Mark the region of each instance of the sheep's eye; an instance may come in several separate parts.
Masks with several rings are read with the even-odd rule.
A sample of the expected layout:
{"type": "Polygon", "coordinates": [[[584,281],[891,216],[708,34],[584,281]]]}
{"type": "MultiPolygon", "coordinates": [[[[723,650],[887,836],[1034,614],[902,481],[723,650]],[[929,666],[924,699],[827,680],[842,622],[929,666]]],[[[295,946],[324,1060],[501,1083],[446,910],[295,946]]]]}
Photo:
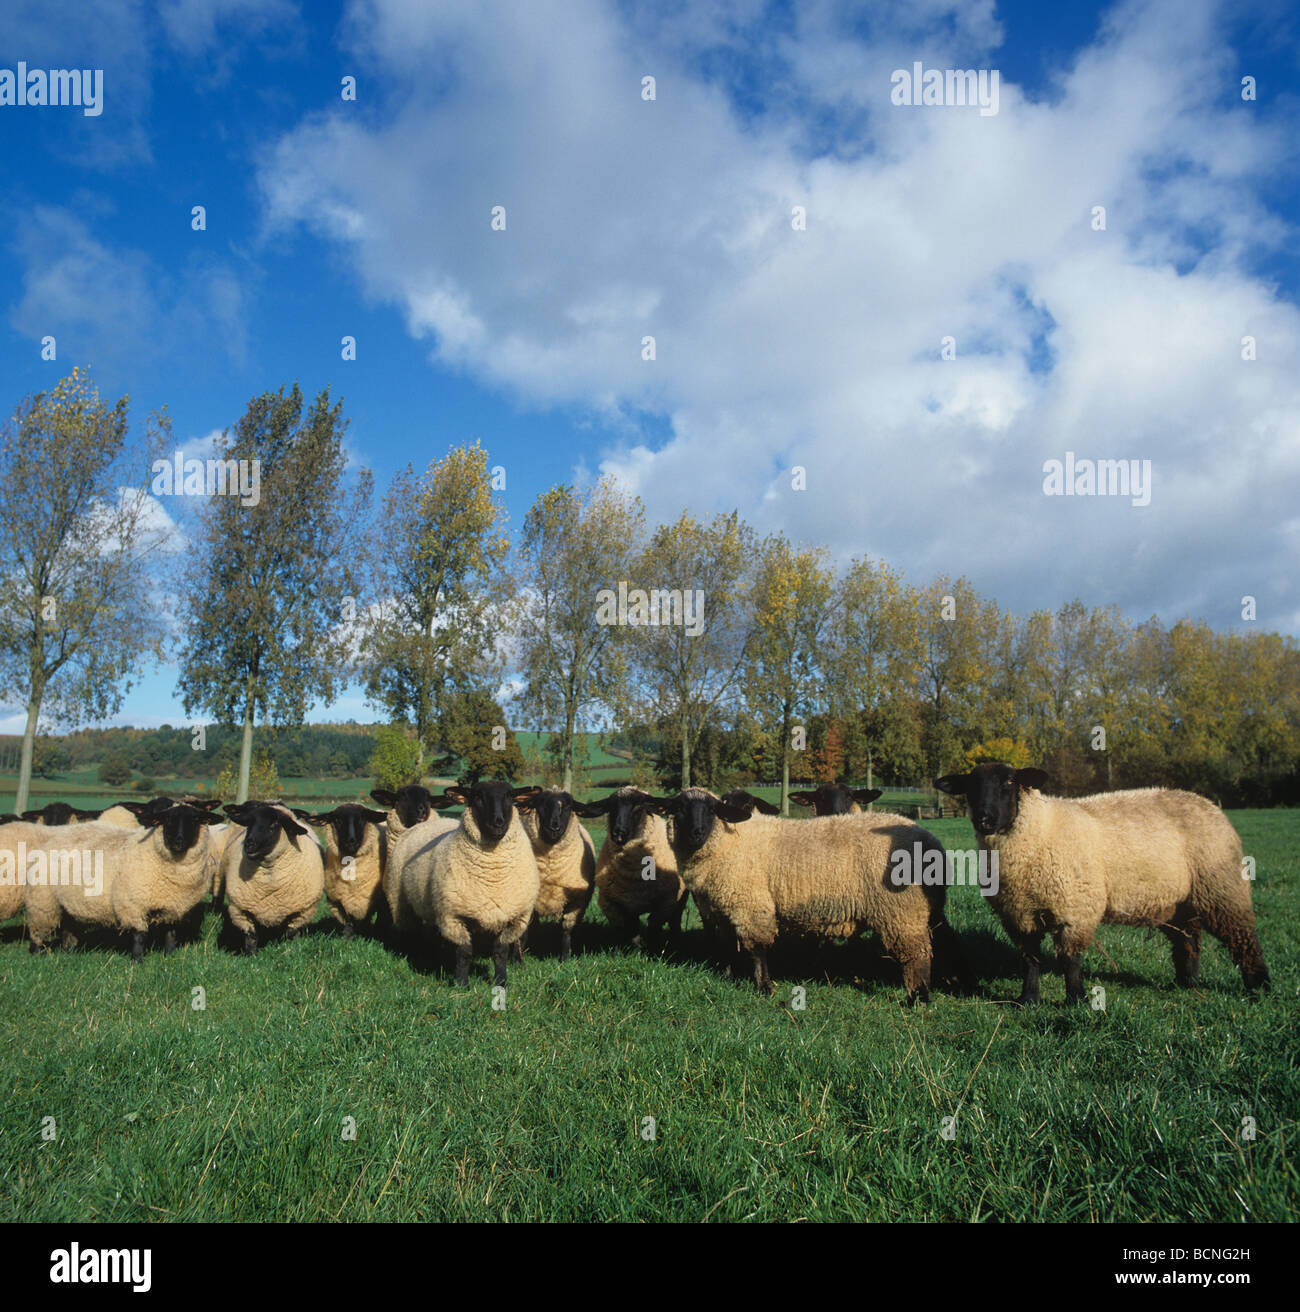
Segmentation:
{"type": "Polygon", "coordinates": [[[1013,780],[1008,779],[1004,780],[1002,785],[1004,789],[1011,789],[1013,780]]]}

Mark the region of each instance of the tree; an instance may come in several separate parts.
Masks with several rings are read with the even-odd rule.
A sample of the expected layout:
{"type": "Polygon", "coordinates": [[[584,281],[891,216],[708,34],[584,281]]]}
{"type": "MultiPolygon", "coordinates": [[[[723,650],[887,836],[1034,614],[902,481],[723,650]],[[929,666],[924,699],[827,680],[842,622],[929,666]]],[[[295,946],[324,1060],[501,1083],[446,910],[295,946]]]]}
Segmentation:
{"type": "Polygon", "coordinates": [[[525,688],[520,697],[539,723],[555,731],[563,772],[563,788],[572,790],[576,732],[589,716],[620,706],[627,696],[626,629],[621,622],[602,623],[597,617],[601,607],[626,579],[643,533],[644,512],[639,499],[627,497],[611,479],[604,479],[584,492],[560,485],[539,496],[526,516],[519,551],[523,598],[518,655],[525,688]]]}
{"type": "Polygon", "coordinates": [[[514,781],[522,775],[525,767],[524,758],[514,733],[506,727],[504,711],[486,691],[471,689],[458,693],[452,700],[443,722],[443,746],[446,756],[438,763],[440,769],[454,770],[459,762],[462,781],[475,782],[484,777],[514,781]]]}
{"type": "Polygon", "coordinates": [[[402,786],[419,782],[421,775],[420,749],[416,742],[401,725],[380,727],[376,732],[374,750],[369,763],[369,768],[377,788],[394,791],[402,786]]]}
{"type": "MultiPolygon", "coordinates": [[[[281,785],[273,755],[266,747],[262,746],[257,749],[249,765],[246,779],[242,760],[238,772],[233,762],[225,767],[218,776],[213,789],[215,795],[228,799],[237,788],[243,788],[246,795],[261,800],[275,800],[281,796],[281,785]]],[[[247,800],[243,797],[235,800],[247,800]]]]}
{"type": "Polygon", "coordinates": [[[997,623],[997,608],[981,599],[965,579],[952,580],[943,575],[918,594],[918,613],[921,648],[918,682],[927,773],[932,777],[943,772],[948,763],[960,759],[964,743],[970,743],[979,732],[979,711],[983,690],[990,684],[991,672],[987,660],[987,636],[997,623]]]}
{"type": "Polygon", "coordinates": [[[187,714],[199,709],[243,726],[236,800],[248,799],[255,720],[259,715],[276,723],[301,723],[313,698],[333,699],[348,661],[345,603],[358,591],[354,562],[364,536],[360,524],[370,496],[370,476],[363,471],[349,491],[345,482],[342,403],[331,404],[328,388],[320,392],[305,415],[302,394],[296,382],[290,391],[267,392],[253,399],[231,435],[228,429],[217,442],[218,459],[248,462],[260,474],[256,502],[236,495],[210,495],[201,514],[193,560],[180,600],[185,634],[179,683],[187,714]]]}
{"type": "Polygon", "coordinates": [[[502,569],[509,550],[504,509],[495,492],[485,452],[477,445],[455,447],[418,477],[410,465],[395,477],[384,500],[381,545],[375,554],[376,598],[361,649],[368,698],[395,719],[412,723],[422,770],[453,696],[490,678],[500,665],[498,648],[505,625],[506,578],[502,569]]]}
{"type": "Polygon", "coordinates": [[[151,415],[143,442],[128,442],[128,397],[109,407],[101,399],[89,376],[74,368],[72,376],[21,401],[0,435],[0,696],[27,708],[14,807],[21,812],[28,803],[36,732],[42,714],[63,725],[102,718],[118,710],[145,653],[162,654],[163,626],[150,566],[169,536],[147,491],[150,465],[171,438],[166,411],[151,415]]]}
{"type": "Polygon", "coordinates": [[[825,562],[825,548],[795,549],[781,533],[766,539],[759,552],[752,591],[754,630],[746,661],[745,698],[757,717],[779,727],[779,757],[781,765],[781,810],[787,816],[791,755],[796,717],[805,719],[820,709],[825,681],[821,664],[822,646],[834,607],[833,574],[825,562]]]}
{"type": "Polygon", "coordinates": [[[121,786],[130,780],[132,772],[129,762],[123,752],[114,752],[106,757],[101,763],[97,771],[99,779],[113,786],[121,786]]]}
{"type": "Polygon", "coordinates": [[[877,755],[883,752],[893,760],[918,757],[917,719],[909,703],[914,694],[915,670],[922,658],[916,595],[884,561],[854,560],[837,582],[833,617],[827,633],[825,659],[830,707],[847,725],[841,729],[846,752],[857,745],[854,740],[860,735],[865,756],[867,786],[871,787],[877,755]]]}
{"type": "Polygon", "coordinates": [[[632,570],[640,585],[683,598],[678,622],[640,628],[634,633],[630,652],[648,701],[646,711],[655,708],[674,731],[680,754],[680,777],[683,789],[692,785],[691,757],[699,737],[721,700],[732,690],[743,663],[750,630],[742,584],[753,549],[754,532],[734,514],[719,515],[707,526],[685,511],[675,523],[658,528],[632,570]],[[687,607],[699,601],[701,611],[687,624],[687,607]]]}

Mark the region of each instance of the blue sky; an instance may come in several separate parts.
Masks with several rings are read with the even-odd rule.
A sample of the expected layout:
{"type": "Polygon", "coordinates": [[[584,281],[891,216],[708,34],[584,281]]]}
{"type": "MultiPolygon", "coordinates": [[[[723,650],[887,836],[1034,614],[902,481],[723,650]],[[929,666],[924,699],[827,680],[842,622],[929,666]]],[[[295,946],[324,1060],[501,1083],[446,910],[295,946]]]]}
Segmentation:
{"type": "MultiPolygon", "coordinates": [[[[1300,23],[1293,5],[1133,4],[638,4],[596,0],[523,4],[214,0],[18,1],[0,14],[0,67],[103,67],[105,112],[0,107],[6,186],[0,205],[0,381],[9,404],[82,364],[106,394],[130,393],[135,417],[165,402],[181,443],[233,424],[252,395],[293,380],[345,396],[352,450],[384,486],[395,469],[477,436],[505,469],[512,525],[552,483],[609,471],[642,495],[653,519],[736,507],[761,528],[829,544],[837,558],[882,553],[919,583],[947,570],[1021,611],[1080,597],[1139,617],[1196,614],[1228,627],[1244,594],[1257,595],[1262,626],[1300,632],[1294,564],[1300,517],[1300,366],[1297,165],[1300,23]],[[1041,463],[1064,453],[1153,461],[1152,505],[1044,498],[1041,463]],[[890,72],[913,64],[1000,71],[1000,111],[890,105],[890,72]],[[808,492],[791,494],[787,469],[807,466],[808,492]],[[507,232],[489,230],[491,205],[507,205],[507,232]],[[58,337],[58,363],[39,360],[45,333],[58,337]],[[207,232],[190,230],[191,205],[207,206],[207,232]],[[639,359],[642,334],[656,335],[657,361],[639,359]],[[358,360],[340,361],[342,335],[358,338],[358,360]],[[358,77],[357,103],[339,99],[345,74],[358,77]],[[1258,338],[1257,361],[1239,359],[1244,334],[1258,338]],[[1106,232],[1089,227],[1092,205],[1107,206],[1106,232]],[[957,361],[938,358],[945,334],[957,339],[957,361]],[[1257,78],[1258,100],[1241,101],[1244,74],[1257,78]],[[807,231],[791,230],[792,206],[806,207],[807,231]],[[656,100],[640,98],[643,75],[656,77],[656,100]]],[[[168,669],[149,673],[117,719],[141,724],[181,719],[168,669]]],[[[373,718],[354,692],[316,718],[373,718]]]]}

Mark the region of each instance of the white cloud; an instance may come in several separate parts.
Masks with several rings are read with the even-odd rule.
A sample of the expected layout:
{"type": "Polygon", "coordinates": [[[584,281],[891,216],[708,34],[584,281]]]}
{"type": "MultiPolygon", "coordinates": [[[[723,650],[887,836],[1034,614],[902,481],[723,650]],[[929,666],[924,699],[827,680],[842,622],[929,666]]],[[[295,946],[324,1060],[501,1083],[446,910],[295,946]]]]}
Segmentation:
{"type": "Polygon", "coordinates": [[[102,363],[128,363],[138,370],[142,364],[167,360],[174,365],[184,358],[183,343],[220,343],[228,360],[241,366],[247,358],[246,295],[238,275],[224,263],[198,258],[187,261],[179,277],[159,267],[146,253],[126,247],[110,247],[98,239],[86,219],[71,209],[43,204],[16,219],[13,245],[22,270],[20,293],[8,316],[13,328],[37,341],[48,334],[57,337],[59,357],[98,367],[102,363]]]}
{"type": "Polygon", "coordinates": [[[670,418],[672,437],[659,448],[632,439],[605,452],[602,464],[644,497],[652,517],[736,505],[762,528],[829,543],[838,554],[881,552],[919,581],[936,572],[961,573],[1019,610],[1075,596],[1138,613],[1191,611],[1228,624],[1249,591],[1276,624],[1296,628],[1300,603],[1280,525],[1300,493],[1300,314],[1252,269],[1251,259],[1295,238],[1255,192],[1288,155],[1278,120],[1232,100],[1238,71],[1209,3],[1119,4],[1092,45],[1036,100],[1003,79],[1000,114],[890,106],[889,71],[917,59],[944,68],[995,62],[1002,32],[991,7],[935,4],[870,19],[869,41],[842,30],[837,5],[800,6],[795,28],[755,37],[752,5],[623,12],[596,0],[484,10],[479,4],[356,0],[346,26],[380,110],[311,116],[268,151],[259,175],[271,228],[303,224],[348,249],[367,295],[396,305],[437,357],[536,404],[575,403],[625,418],[640,411],[670,418]],[[1153,461],[1153,504],[1043,497],[1042,462],[1063,453],[1153,461]],[[699,76],[704,55],[738,51],[771,73],[767,112],[742,118],[722,89],[699,76]],[[808,491],[791,491],[788,469],[807,466],[808,491]],[[491,206],[506,205],[507,231],[489,229],[491,206]],[[643,74],[657,76],[657,101],[640,100],[643,74]],[[807,232],[791,230],[791,206],[807,207],[807,232]],[[1259,359],[1242,362],[1240,339],[1258,338],[1259,359]],[[642,336],[656,336],[657,361],[641,361],[642,336]],[[939,360],[944,335],[957,339],[957,360],[939,360]],[[1106,231],[1089,226],[1095,205],[1107,209],[1106,231]]]}

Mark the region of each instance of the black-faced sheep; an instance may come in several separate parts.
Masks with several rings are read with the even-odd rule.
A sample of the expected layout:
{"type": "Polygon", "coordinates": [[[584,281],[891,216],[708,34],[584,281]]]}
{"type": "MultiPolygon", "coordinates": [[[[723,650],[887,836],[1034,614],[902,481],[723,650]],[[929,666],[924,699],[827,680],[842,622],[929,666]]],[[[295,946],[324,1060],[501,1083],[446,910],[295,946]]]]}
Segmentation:
{"type": "Polygon", "coordinates": [[[1248,991],[1268,985],[1268,976],[1256,933],[1249,881],[1243,878],[1241,842],[1233,826],[1215,804],[1192,793],[1158,788],[1123,791],[1071,799],[1044,796],[1045,772],[989,761],[964,774],[951,774],[934,781],[939,790],[965,799],[981,848],[998,854],[998,890],[991,904],[1025,963],[1021,1003],[1038,1001],[1042,935],[1050,932],[1064,962],[1067,999],[1083,1000],[1081,958],[1102,922],[1141,925],[1159,928],[1171,942],[1178,985],[1190,987],[1197,983],[1202,928],[1226,944],[1248,991]]]}
{"type": "Polygon", "coordinates": [[[55,931],[62,929],[64,946],[73,946],[79,926],[115,928],[133,934],[132,960],[141,960],[149,929],[157,925],[166,926],[165,951],[174,950],[176,929],[199,907],[211,883],[211,856],[206,831],[213,818],[205,810],[179,805],[147,814],[142,825],[133,830],[96,823],[74,825],[61,835],[50,835],[40,841],[46,851],[64,847],[62,859],[79,852],[84,870],[88,858],[96,863],[94,879],[56,878],[52,865],[48,883],[29,886],[27,893],[28,927],[33,951],[45,946],[55,931]]]}
{"type": "Polygon", "coordinates": [[[325,832],[324,887],[331,914],[343,926],[346,937],[353,937],[358,926],[365,924],[373,912],[387,907],[382,882],[386,859],[385,813],[350,803],[337,806],[328,812],[317,814],[295,809],[294,816],[325,832]]]}
{"type": "Polygon", "coordinates": [[[655,798],[633,787],[625,787],[597,802],[574,805],[578,815],[586,817],[607,816],[607,836],[597,859],[594,879],[600,910],[613,927],[634,943],[640,942],[640,916],[645,915],[648,934],[668,924],[674,937],[679,934],[686,895],[664,819],[651,808],[655,798]]]}
{"type": "Polygon", "coordinates": [[[283,925],[291,939],[314,919],[324,884],[321,848],[310,832],[282,805],[260,802],[226,805],[225,812],[238,828],[228,842],[221,860],[221,880],[227,901],[229,920],[244,935],[244,951],[250,955],[258,949],[258,930],[272,930],[283,925]]]}
{"type": "Polygon", "coordinates": [[[739,948],[750,955],[756,988],[771,990],[766,953],[781,933],[844,938],[869,928],[879,932],[885,949],[901,963],[907,1003],[928,999],[931,975],[933,928],[943,917],[943,903],[931,886],[894,880],[895,852],[944,851],[936,838],[900,816],[846,815],[795,821],[754,814],[754,799],[734,792],[728,802],[703,789],[694,788],[652,802],[656,812],[669,818],[670,839],[684,879],[693,896],[703,897],[714,922],[728,924],[739,948]]]}
{"type": "Polygon", "coordinates": [[[561,961],[570,958],[573,932],[581,920],[593,894],[595,871],[595,849],[591,836],[578,820],[573,797],[563,789],[515,790],[515,798],[524,828],[531,841],[539,872],[540,887],[534,914],[536,919],[556,919],[561,925],[561,961]]]}
{"type": "Polygon", "coordinates": [[[495,985],[506,986],[508,953],[528,927],[538,897],[540,881],[531,842],[523,828],[509,784],[497,781],[480,781],[473,784],[447,788],[442,804],[465,806],[459,821],[448,831],[436,831],[403,856],[395,928],[399,933],[418,924],[435,929],[454,949],[456,984],[467,985],[469,966],[477,944],[491,951],[495,985]]]}

